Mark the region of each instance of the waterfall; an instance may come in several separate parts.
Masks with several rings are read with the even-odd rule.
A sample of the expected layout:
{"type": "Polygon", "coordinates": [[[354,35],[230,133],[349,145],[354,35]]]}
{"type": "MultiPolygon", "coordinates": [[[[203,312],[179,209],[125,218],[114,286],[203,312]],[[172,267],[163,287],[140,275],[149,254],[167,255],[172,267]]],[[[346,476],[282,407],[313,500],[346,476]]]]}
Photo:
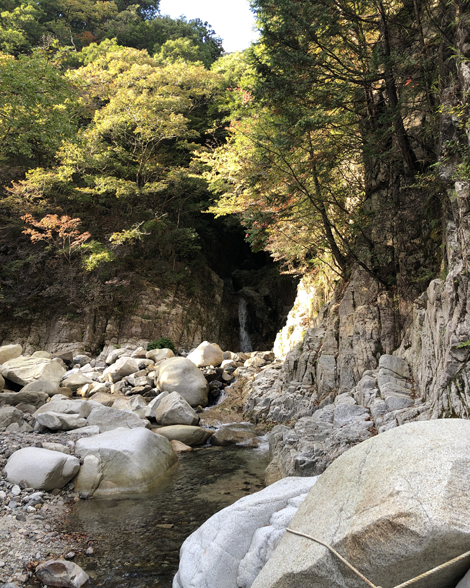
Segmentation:
{"type": "Polygon", "coordinates": [[[244,298],[240,298],[238,312],[239,323],[240,343],[240,351],[245,352],[252,352],[252,343],[247,329],[248,317],[248,313],[246,301],[244,298]]]}

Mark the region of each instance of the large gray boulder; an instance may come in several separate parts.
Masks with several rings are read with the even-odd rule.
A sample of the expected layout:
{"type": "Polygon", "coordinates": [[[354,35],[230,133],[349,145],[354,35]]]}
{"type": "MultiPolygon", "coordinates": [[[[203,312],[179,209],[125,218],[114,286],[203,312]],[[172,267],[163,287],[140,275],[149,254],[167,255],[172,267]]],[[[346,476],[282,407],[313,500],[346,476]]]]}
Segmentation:
{"type": "Polygon", "coordinates": [[[281,538],[300,504],[316,481],[317,477],[305,478],[284,478],[263,490],[243,498],[209,518],[202,526],[186,539],[181,548],[179,569],[173,581],[173,588],[248,588],[281,538]]]}
{"type": "Polygon", "coordinates": [[[197,426],[179,425],[173,425],[171,426],[165,426],[154,430],[155,433],[165,436],[167,439],[177,441],[189,446],[197,446],[202,445],[210,438],[214,431],[209,431],[197,426]]]}
{"type": "Polygon", "coordinates": [[[67,369],[62,366],[60,360],[44,358],[22,356],[9,360],[2,364],[1,369],[2,376],[22,386],[26,386],[29,383],[36,380],[45,380],[59,384],[67,369]]]}
{"type": "Polygon", "coordinates": [[[199,418],[196,412],[191,407],[189,403],[177,392],[173,392],[162,399],[155,412],[155,418],[158,423],[164,425],[197,425],[199,418]]]}
{"type": "MultiPolygon", "coordinates": [[[[291,528],[322,540],[336,549],[374,584],[386,588],[400,584],[467,551],[470,544],[470,460],[470,422],[466,420],[446,419],[410,423],[390,430],[368,440],[344,453],[323,473],[292,521],[291,528]]],[[[307,539],[287,533],[253,584],[253,588],[310,588],[314,586],[337,588],[359,588],[365,584],[325,548],[307,539]]],[[[435,574],[416,584],[417,588],[454,588],[468,566],[468,561],[450,567],[443,573],[435,574]]]]}
{"type": "Polygon", "coordinates": [[[15,484],[23,482],[29,487],[46,491],[64,487],[76,474],[81,466],[79,460],[75,457],[58,452],[36,447],[27,447],[19,450],[13,453],[8,460],[4,469],[8,481],[15,484]]]}
{"type": "Polygon", "coordinates": [[[0,346],[0,365],[10,360],[21,356],[23,350],[21,345],[17,344],[12,344],[8,345],[0,346]]]}
{"type": "Polygon", "coordinates": [[[209,386],[204,376],[192,361],[181,357],[175,357],[165,360],[160,364],[155,380],[155,384],[159,391],[177,392],[193,407],[198,405],[207,406],[209,386]]]}
{"type": "Polygon", "coordinates": [[[187,359],[193,362],[198,367],[215,366],[220,366],[224,359],[223,354],[219,347],[212,344],[204,340],[194,351],[187,355],[187,359]]]}
{"type": "Polygon", "coordinates": [[[88,425],[93,426],[93,425],[98,426],[102,433],[119,428],[125,428],[129,429],[140,428],[144,428],[150,424],[147,420],[141,418],[131,411],[125,410],[121,410],[100,405],[93,408],[87,419],[88,425]]]}
{"type": "Polygon", "coordinates": [[[145,428],[129,429],[119,428],[93,437],[80,439],[76,443],[76,453],[85,459],[75,482],[75,490],[79,492],[87,492],[99,496],[110,496],[147,490],[159,480],[163,474],[177,462],[177,458],[168,440],[162,436],[156,435],[145,428]]]}

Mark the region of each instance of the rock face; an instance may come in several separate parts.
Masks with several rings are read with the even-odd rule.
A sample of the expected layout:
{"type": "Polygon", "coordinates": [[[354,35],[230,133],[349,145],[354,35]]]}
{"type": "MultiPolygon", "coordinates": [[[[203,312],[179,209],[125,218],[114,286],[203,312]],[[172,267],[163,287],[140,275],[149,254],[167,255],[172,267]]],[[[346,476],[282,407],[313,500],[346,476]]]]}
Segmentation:
{"type": "Polygon", "coordinates": [[[51,490],[65,486],[77,473],[80,467],[79,460],[75,457],[58,452],[40,448],[30,447],[15,451],[10,457],[5,467],[5,470],[8,481],[17,484],[25,482],[26,486],[41,490],[51,490]]]}
{"type": "Polygon", "coordinates": [[[57,587],[70,588],[80,588],[84,583],[88,581],[89,577],[84,570],[74,563],[70,561],[62,560],[49,560],[38,565],[35,572],[37,577],[44,585],[57,587]]]}
{"type": "MultiPolygon", "coordinates": [[[[377,586],[394,586],[411,579],[467,551],[470,539],[470,522],[466,514],[470,507],[470,457],[468,453],[470,438],[470,421],[448,419],[413,423],[388,431],[353,448],[337,459],[318,480],[292,521],[291,528],[324,541],[336,549],[377,586]]],[[[365,584],[323,547],[309,540],[287,533],[253,584],[253,588],[309,588],[313,586],[328,586],[332,588],[358,588],[365,584]]],[[[432,576],[416,586],[431,588],[453,588],[468,566],[468,561],[432,576]]]]}
{"type": "Polygon", "coordinates": [[[196,425],[199,421],[199,417],[186,400],[181,395],[176,392],[173,392],[162,399],[155,412],[155,418],[158,423],[164,425],[196,425]]]}
{"type": "Polygon", "coordinates": [[[32,357],[25,357],[21,356],[10,360],[2,364],[1,368],[1,372],[4,377],[19,385],[24,386],[35,380],[45,380],[59,384],[63,376],[66,372],[65,368],[61,365],[60,360],[32,357]]]}
{"type": "Polygon", "coordinates": [[[211,517],[184,542],[180,554],[180,566],[173,582],[173,588],[248,588],[281,538],[301,502],[315,483],[318,478],[286,478],[261,491],[241,499],[211,517]]]}
{"type": "Polygon", "coordinates": [[[214,345],[206,341],[204,341],[193,351],[187,356],[187,359],[193,362],[198,367],[215,366],[220,366],[224,359],[222,350],[214,345]]]}
{"type": "Polygon", "coordinates": [[[76,442],[76,452],[85,459],[75,483],[75,489],[79,492],[86,492],[99,496],[113,496],[124,493],[139,492],[146,490],[158,481],[165,472],[177,462],[177,458],[168,439],[141,428],[131,430],[120,428],[88,438],[83,438],[76,442]]]}
{"type": "Polygon", "coordinates": [[[176,357],[164,361],[160,365],[156,379],[155,384],[160,391],[177,392],[192,406],[207,406],[209,386],[203,375],[193,362],[185,358],[176,357]]]}

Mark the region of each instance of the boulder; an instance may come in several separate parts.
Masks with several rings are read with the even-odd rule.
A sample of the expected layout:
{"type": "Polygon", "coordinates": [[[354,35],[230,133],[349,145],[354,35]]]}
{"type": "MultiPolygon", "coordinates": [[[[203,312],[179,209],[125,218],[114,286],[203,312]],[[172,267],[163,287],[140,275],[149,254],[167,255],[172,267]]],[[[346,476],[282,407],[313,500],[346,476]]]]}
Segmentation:
{"type": "Polygon", "coordinates": [[[462,579],[457,585],[456,588],[470,588],[470,570],[469,570],[462,579]]]}
{"type": "Polygon", "coordinates": [[[181,442],[176,440],[171,440],[170,442],[173,449],[176,453],[192,452],[192,447],[188,446],[181,442]]]}
{"type": "Polygon", "coordinates": [[[107,376],[109,374],[115,374],[121,378],[127,376],[131,375],[140,370],[139,365],[136,359],[129,357],[124,356],[119,358],[116,362],[104,370],[103,376],[107,376]]]}
{"type": "Polygon", "coordinates": [[[147,402],[141,395],[137,394],[130,397],[126,396],[121,396],[115,399],[115,401],[112,406],[114,408],[120,410],[129,410],[133,412],[141,418],[144,418],[147,406],[147,402]]]}
{"type": "Polygon", "coordinates": [[[124,428],[131,429],[149,426],[149,421],[140,418],[131,411],[125,410],[121,410],[101,405],[93,408],[89,415],[87,420],[89,426],[97,425],[102,433],[119,428],[124,428]]]}
{"type": "Polygon", "coordinates": [[[26,391],[25,393],[24,388],[19,392],[11,392],[7,391],[0,393],[0,403],[3,403],[15,406],[19,404],[23,404],[34,405],[35,407],[39,407],[45,404],[49,396],[43,392],[26,391]]]}
{"type": "Polygon", "coordinates": [[[81,466],[79,460],[75,457],[55,451],[50,451],[46,449],[33,447],[27,447],[19,450],[13,453],[8,460],[4,469],[8,481],[12,483],[19,484],[23,482],[29,487],[48,491],[65,486],[76,474],[81,466]]]}
{"type": "Polygon", "coordinates": [[[174,425],[172,426],[166,426],[154,430],[155,433],[165,436],[167,438],[171,441],[175,440],[189,446],[195,446],[202,445],[210,438],[213,433],[212,431],[208,431],[200,427],[184,425],[174,425]]]}
{"type": "Polygon", "coordinates": [[[22,356],[9,360],[2,364],[1,368],[1,372],[4,377],[19,385],[24,386],[33,381],[38,380],[45,380],[59,384],[66,371],[55,359],[27,357],[22,356]]]}
{"type": "Polygon", "coordinates": [[[168,359],[174,357],[174,354],[172,350],[167,348],[160,349],[154,349],[146,352],[145,357],[152,360],[157,363],[165,359],[168,359]]]}
{"type": "Polygon", "coordinates": [[[167,439],[162,436],[156,435],[144,428],[132,429],[119,428],[93,437],[81,439],[76,442],[76,451],[84,460],[80,472],[75,481],[75,490],[79,492],[86,492],[99,496],[110,496],[126,493],[143,491],[148,489],[160,479],[177,461],[176,455],[167,439]]]}
{"type": "Polygon", "coordinates": [[[174,579],[173,588],[248,588],[253,578],[259,571],[281,538],[300,504],[316,481],[317,477],[303,478],[284,478],[265,489],[243,498],[214,515],[185,540],[181,548],[179,569],[174,579]]]}
{"type": "Polygon", "coordinates": [[[63,380],[62,385],[76,392],[80,388],[87,384],[93,384],[94,382],[84,374],[80,371],[76,372],[63,380]]]}
{"type": "Polygon", "coordinates": [[[11,344],[9,345],[0,346],[0,364],[3,364],[8,361],[14,359],[18,358],[22,354],[23,350],[21,345],[17,344],[11,344]]]}
{"type": "Polygon", "coordinates": [[[36,567],[35,573],[37,577],[44,585],[48,586],[68,588],[80,588],[84,583],[88,581],[89,577],[83,569],[74,563],[70,561],[59,559],[61,560],[51,560],[43,562],[36,567]]]}
{"type": "Polygon", "coordinates": [[[31,382],[22,388],[21,392],[42,392],[48,395],[49,397],[59,393],[61,393],[58,383],[44,380],[37,380],[32,382],[31,382]]]}
{"type": "Polygon", "coordinates": [[[187,359],[193,362],[197,367],[216,366],[220,366],[224,359],[223,354],[219,347],[204,340],[194,351],[188,354],[187,359]]]}
{"type": "Polygon", "coordinates": [[[235,426],[226,425],[219,428],[211,437],[211,444],[217,446],[240,445],[255,447],[259,444],[258,440],[254,432],[245,428],[235,426]]]}
{"type": "Polygon", "coordinates": [[[5,406],[0,408],[0,429],[5,429],[13,423],[17,423],[21,427],[25,421],[23,417],[23,411],[19,410],[12,406],[5,406]]]}
{"type": "Polygon", "coordinates": [[[81,417],[77,414],[70,414],[50,411],[34,415],[36,423],[51,430],[62,430],[66,431],[81,428],[87,426],[87,420],[81,417]]]}
{"type": "Polygon", "coordinates": [[[46,404],[37,409],[33,416],[36,417],[40,414],[49,413],[51,412],[64,414],[77,415],[82,418],[87,418],[93,408],[93,404],[81,399],[74,400],[58,398],[57,396],[46,404]]]}
{"type": "Polygon", "coordinates": [[[196,425],[199,421],[199,417],[186,400],[177,392],[173,392],[162,399],[158,407],[155,412],[155,418],[158,423],[164,425],[196,425]]]}
{"type": "MultiPolygon", "coordinates": [[[[397,586],[467,551],[470,543],[470,456],[468,449],[470,442],[470,421],[457,419],[444,419],[409,423],[387,431],[352,448],[336,459],[321,476],[293,519],[291,529],[313,536],[329,544],[377,586],[397,586]]],[[[364,584],[326,549],[310,540],[287,533],[253,584],[253,588],[275,588],[325,586],[333,588],[351,588],[364,584]]],[[[429,588],[453,588],[469,566],[465,560],[431,576],[417,586],[429,588]]]]}
{"type": "Polygon", "coordinates": [[[125,355],[129,355],[129,351],[125,348],[121,348],[119,349],[115,349],[108,354],[105,361],[107,365],[110,365],[116,362],[121,356],[125,355]]]}
{"type": "Polygon", "coordinates": [[[42,350],[37,350],[39,351],[35,351],[32,355],[32,357],[39,358],[51,358],[52,356],[52,354],[46,351],[42,350]]]}
{"type": "Polygon", "coordinates": [[[155,412],[163,398],[164,398],[170,394],[167,392],[161,392],[161,393],[151,400],[151,401],[147,406],[144,417],[149,418],[155,418],[155,412]]]}
{"type": "Polygon", "coordinates": [[[98,403],[108,407],[112,407],[117,398],[118,397],[114,394],[109,393],[100,391],[93,394],[89,399],[91,401],[98,402],[98,403]]]}
{"type": "Polygon", "coordinates": [[[209,386],[204,376],[192,361],[181,357],[174,357],[166,360],[160,363],[155,382],[155,384],[159,391],[177,392],[193,407],[200,405],[207,406],[209,386]]]}

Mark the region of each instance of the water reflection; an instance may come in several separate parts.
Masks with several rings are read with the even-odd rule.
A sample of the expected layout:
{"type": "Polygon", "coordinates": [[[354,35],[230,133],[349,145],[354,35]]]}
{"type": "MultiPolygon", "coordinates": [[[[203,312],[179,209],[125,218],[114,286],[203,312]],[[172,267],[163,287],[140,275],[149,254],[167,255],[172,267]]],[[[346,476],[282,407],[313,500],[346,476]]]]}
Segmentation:
{"type": "Polygon", "coordinates": [[[86,533],[95,540],[93,544],[94,553],[92,557],[80,556],[75,560],[90,576],[94,584],[108,588],[170,588],[178,566],[179,549],[185,538],[216,512],[239,499],[264,487],[263,478],[267,460],[266,449],[211,447],[180,455],[180,463],[155,492],[122,499],[97,499],[78,503],[75,511],[68,517],[67,530],[86,533]]]}

